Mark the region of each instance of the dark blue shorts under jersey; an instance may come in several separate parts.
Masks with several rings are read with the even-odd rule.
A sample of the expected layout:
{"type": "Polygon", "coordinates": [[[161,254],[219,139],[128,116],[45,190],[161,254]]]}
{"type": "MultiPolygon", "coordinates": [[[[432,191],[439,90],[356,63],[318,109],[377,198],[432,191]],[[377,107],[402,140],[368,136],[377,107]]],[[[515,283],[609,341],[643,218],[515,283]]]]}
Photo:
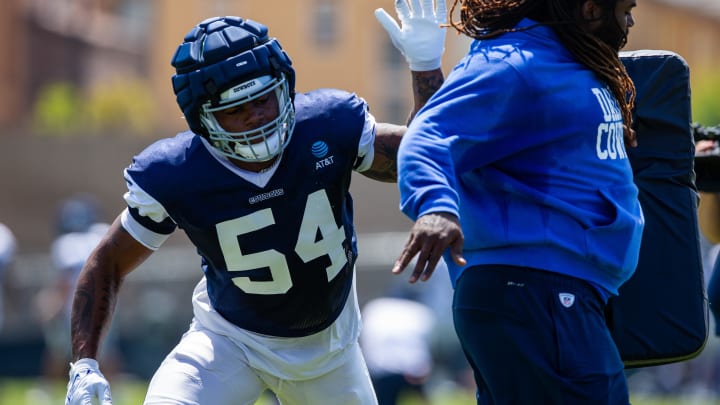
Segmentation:
{"type": "Polygon", "coordinates": [[[515,404],[520,405],[591,405],[596,404],[629,405],[629,394],[622,361],[605,323],[603,302],[595,289],[582,280],[554,273],[513,266],[485,265],[467,268],[456,284],[453,307],[455,327],[466,356],[474,371],[478,390],[476,403],[486,405],[515,404]]]}

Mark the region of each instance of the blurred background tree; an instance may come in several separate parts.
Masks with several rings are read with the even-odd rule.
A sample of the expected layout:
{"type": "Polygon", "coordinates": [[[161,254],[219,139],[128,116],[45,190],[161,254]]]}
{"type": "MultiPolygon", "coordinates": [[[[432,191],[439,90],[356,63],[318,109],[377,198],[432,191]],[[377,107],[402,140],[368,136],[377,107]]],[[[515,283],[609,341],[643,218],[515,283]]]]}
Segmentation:
{"type": "Polygon", "coordinates": [[[84,92],[71,82],[57,82],[48,84],[41,89],[34,106],[31,121],[33,130],[37,135],[63,137],[77,135],[108,134],[137,135],[145,135],[153,132],[156,127],[156,119],[155,102],[147,84],[140,80],[132,78],[120,78],[107,83],[99,83],[84,92]]]}

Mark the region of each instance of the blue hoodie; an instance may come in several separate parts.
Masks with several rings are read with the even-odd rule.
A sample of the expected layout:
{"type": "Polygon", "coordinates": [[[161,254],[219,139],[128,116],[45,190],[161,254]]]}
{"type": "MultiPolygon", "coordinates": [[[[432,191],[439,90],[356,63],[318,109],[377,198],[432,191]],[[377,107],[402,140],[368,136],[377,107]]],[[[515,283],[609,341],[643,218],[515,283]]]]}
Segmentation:
{"type": "MultiPolygon", "coordinates": [[[[475,265],[498,264],[533,267],[583,279],[600,288],[603,295],[617,294],[618,287],[632,275],[637,264],[644,220],[623,139],[623,123],[619,106],[608,87],[587,68],[579,63],[560,42],[552,30],[542,25],[490,39],[472,42],[468,53],[453,70],[442,87],[417,114],[401,142],[398,159],[401,210],[412,219],[434,212],[451,213],[459,217],[465,239],[463,255],[469,263],[461,268],[445,255],[453,285],[464,269],[475,265]]],[[[534,25],[532,20],[522,20],[518,28],[534,25]]]]}

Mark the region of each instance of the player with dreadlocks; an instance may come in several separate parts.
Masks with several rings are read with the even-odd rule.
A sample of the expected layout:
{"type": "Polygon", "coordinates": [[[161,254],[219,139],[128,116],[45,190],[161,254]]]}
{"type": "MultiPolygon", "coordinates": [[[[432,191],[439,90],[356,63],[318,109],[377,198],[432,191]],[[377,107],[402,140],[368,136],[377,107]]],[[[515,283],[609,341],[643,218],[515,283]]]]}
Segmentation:
{"type": "Polygon", "coordinates": [[[575,23],[573,16],[581,3],[588,4],[583,7],[593,7],[602,6],[606,11],[615,9],[624,14],[634,7],[635,2],[623,2],[625,7],[616,8],[617,0],[599,0],[595,2],[559,0],[540,1],[530,0],[467,0],[455,0],[451,8],[451,15],[460,3],[461,21],[451,21],[451,25],[459,32],[476,39],[486,39],[517,30],[516,23],[522,18],[528,18],[552,27],[561,43],[573,54],[577,60],[591,70],[607,84],[620,105],[625,125],[625,139],[632,146],[636,145],[635,133],[630,126],[635,90],[633,83],[619,58],[618,52],[627,42],[628,27],[633,25],[632,19],[623,28],[614,13],[603,13],[598,17],[593,17],[587,22],[599,24],[595,32],[590,32],[583,26],[575,23]]]}
{"type": "Polygon", "coordinates": [[[622,359],[605,323],[604,311],[608,300],[633,273],[637,264],[644,220],[626,148],[636,145],[631,119],[635,89],[618,56],[634,23],[632,13],[636,0],[454,0],[450,15],[459,10],[460,21],[449,21],[457,31],[474,39],[467,54],[455,67],[443,85],[415,117],[401,143],[398,159],[401,210],[416,222],[392,272],[401,273],[417,255],[409,281],[427,280],[444,254],[454,289],[453,314],[456,331],[475,376],[478,404],[629,404],[629,395],[622,359]]]}

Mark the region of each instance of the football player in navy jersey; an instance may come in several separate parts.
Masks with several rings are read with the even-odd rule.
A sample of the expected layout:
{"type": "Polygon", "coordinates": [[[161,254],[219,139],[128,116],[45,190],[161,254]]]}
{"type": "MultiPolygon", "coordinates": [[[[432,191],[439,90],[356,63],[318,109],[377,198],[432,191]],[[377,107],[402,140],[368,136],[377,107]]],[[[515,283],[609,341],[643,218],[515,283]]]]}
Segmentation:
{"type": "MultiPolygon", "coordinates": [[[[252,404],[268,389],[284,404],[377,404],[358,340],[360,319],[354,284],[354,267],[357,256],[350,183],[353,170],[380,181],[396,181],[396,151],[405,126],[376,123],[364,100],[352,93],[330,89],[295,94],[295,76],[291,61],[263,24],[238,17],[217,17],[200,22],[185,37],[172,59],[174,93],[191,130],[156,142],[137,155],[125,171],[127,208],[119,215],[82,270],[75,292],[71,319],[73,360],[66,404],[88,404],[96,396],[105,404],[111,404],[110,389],[97,364],[98,347],[109,324],[124,277],[150,256],[177,227],[182,229],[198,250],[204,275],[192,295],[194,317],[189,329],[152,377],[145,404],[252,404]]],[[[445,5],[427,0],[395,1],[400,25],[381,8],[375,15],[405,57],[412,72],[416,111],[444,81],[440,66],[444,46],[446,14],[445,5]]]]}

